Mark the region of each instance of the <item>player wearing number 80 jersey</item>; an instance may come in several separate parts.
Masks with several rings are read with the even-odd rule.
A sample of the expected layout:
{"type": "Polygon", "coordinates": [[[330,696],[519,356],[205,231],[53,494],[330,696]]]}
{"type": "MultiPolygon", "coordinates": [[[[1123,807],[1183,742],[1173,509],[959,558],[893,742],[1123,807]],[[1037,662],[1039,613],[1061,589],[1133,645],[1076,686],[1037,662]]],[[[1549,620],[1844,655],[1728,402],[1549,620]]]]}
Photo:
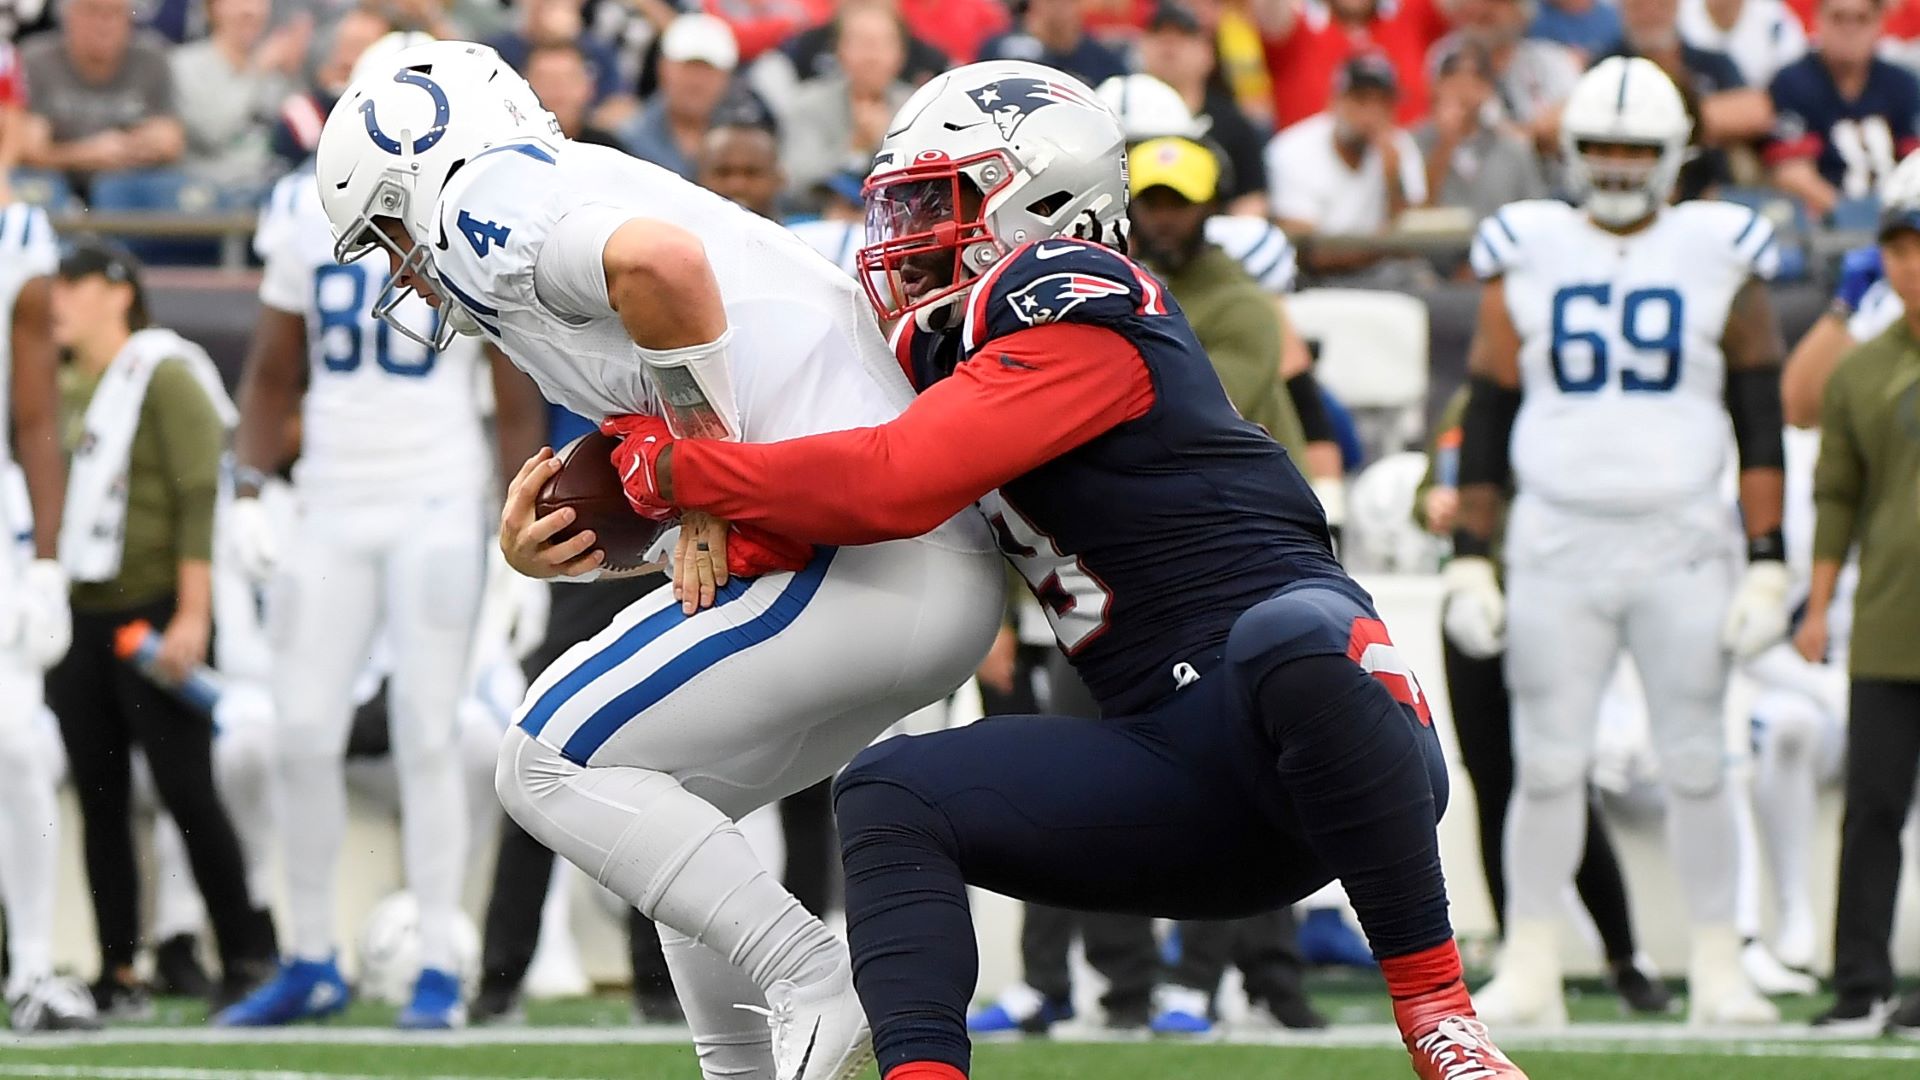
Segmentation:
{"type": "MultiPolygon", "coordinates": [[[[483,436],[477,394],[479,343],[460,337],[437,351],[373,316],[385,271],[376,259],[337,264],[314,173],[307,167],[276,185],[254,242],[265,263],[261,320],[242,386],[234,542],[251,574],[271,578],[269,619],[281,787],[293,812],[281,815],[291,921],[288,962],[276,979],[216,1019],[227,1026],[270,1025],[329,1014],[346,1006],[346,986],[334,964],[332,878],[345,827],[343,762],[356,678],[367,664],[375,632],[384,627],[394,649],[392,744],[399,778],[407,887],[420,900],[423,972],[401,1026],[448,1027],[463,1019],[450,938],[465,861],[466,827],[456,716],[483,579],[492,457],[483,436]],[[301,449],[293,471],[301,515],[291,549],[277,559],[259,501],[246,497],[285,457],[285,429],[298,407],[301,449]]],[[[395,315],[423,338],[433,338],[437,315],[422,301],[411,298],[395,315]]]]}
{"type": "Polygon", "coordinates": [[[1563,1021],[1556,923],[1581,850],[1587,776],[1601,696],[1624,646],[1646,685],[1652,733],[1669,793],[1668,831],[1695,925],[1689,973],[1693,1018],[1709,1023],[1762,1022],[1777,1014],[1745,984],[1733,923],[1736,821],[1725,773],[1721,711],[1731,649],[1748,656],[1779,640],[1785,629],[1778,332],[1762,280],[1773,273],[1776,243],[1767,220],[1731,203],[1667,204],[1690,127],[1679,92],[1659,68],[1646,60],[1613,58],[1589,71],[1570,98],[1562,121],[1568,161],[1584,193],[1580,208],[1545,202],[1512,203],[1484,223],[1472,246],[1473,265],[1484,281],[1461,463],[1462,509],[1444,619],[1449,637],[1473,655],[1492,655],[1507,637],[1506,674],[1513,694],[1517,785],[1508,831],[1509,931],[1498,977],[1477,999],[1484,1016],[1509,1023],[1563,1021]],[[1721,491],[1731,444],[1737,444],[1750,567],[1735,590],[1733,516],[1721,491]],[[1505,535],[1506,597],[1487,557],[1510,467],[1515,496],[1505,535]]]}

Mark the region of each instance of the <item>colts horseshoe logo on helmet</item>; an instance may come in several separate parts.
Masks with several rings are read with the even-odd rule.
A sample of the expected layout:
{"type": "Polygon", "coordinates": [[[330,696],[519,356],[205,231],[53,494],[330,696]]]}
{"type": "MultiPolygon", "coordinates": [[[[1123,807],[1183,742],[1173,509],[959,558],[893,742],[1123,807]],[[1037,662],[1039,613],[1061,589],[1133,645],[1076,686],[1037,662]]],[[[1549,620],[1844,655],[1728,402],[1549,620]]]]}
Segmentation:
{"type": "MultiPolygon", "coordinates": [[[[449,100],[443,89],[433,80],[424,74],[410,69],[403,69],[395,74],[393,81],[418,86],[429,94],[434,104],[435,114],[433,122],[426,133],[412,140],[410,151],[413,155],[423,154],[437,144],[445,135],[450,116],[449,100]]],[[[374,101],[366,100],[361,103],[359,110],[364,120],[367,134],[376,146],[387,153],[397,156],[404,154],[402,144],[383,130],[376,119],[374,101]]]]}

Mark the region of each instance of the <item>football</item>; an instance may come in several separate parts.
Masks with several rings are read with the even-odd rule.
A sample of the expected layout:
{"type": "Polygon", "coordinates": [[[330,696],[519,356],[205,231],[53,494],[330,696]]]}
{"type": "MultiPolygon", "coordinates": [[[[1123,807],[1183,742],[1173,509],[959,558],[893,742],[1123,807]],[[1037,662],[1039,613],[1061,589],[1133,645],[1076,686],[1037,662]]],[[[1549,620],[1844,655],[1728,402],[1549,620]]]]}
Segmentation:
{"type": "Polygon", "coordinates": [[[555,535],[554,542],[562,541],[584,528],[596,533],[598,548],[605,552],[604,569],[619,571],[640,567],[659,536],[671,523],[654,522],[633,512],[610,457],[619,440],[595,430],[576,439],[558,451],[560,469],[536,496],[536,514],[543,517],[567,506],[575,510],[575,521],[555,535]]]}

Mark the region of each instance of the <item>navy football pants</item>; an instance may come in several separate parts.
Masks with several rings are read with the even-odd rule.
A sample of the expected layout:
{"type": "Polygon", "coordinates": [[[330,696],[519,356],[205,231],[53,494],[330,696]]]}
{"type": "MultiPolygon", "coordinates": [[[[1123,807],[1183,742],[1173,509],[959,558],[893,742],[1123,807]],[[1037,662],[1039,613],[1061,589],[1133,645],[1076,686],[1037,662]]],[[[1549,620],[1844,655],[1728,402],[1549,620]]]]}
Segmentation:
{"type": "Polygon", "coordinates": [[[1077,909],[1199,919],[1242,917],[1294,902],[1336,877],[1342,879],[1377,957],[1397,957],[1442,944],[1451,938],[1435,826],[1446,800],[1446,767],[1416,686],[1403,675],[1370,673],[1351,654],[1375,668],[1392,659],[1384,634],[1358,587],[1317,583],[1289,588],[1241,615],[1218,664],[1155,709],[1141,715],[1098,720],[1052,716],[991,718],[960,729],[885,741],[856,759],[836,785],[856,983],[871,1022],[882,1072],[913,1060],[969,1067],[965,1014],[978,976],[966,884],[1025,900],[1077,909]]]}

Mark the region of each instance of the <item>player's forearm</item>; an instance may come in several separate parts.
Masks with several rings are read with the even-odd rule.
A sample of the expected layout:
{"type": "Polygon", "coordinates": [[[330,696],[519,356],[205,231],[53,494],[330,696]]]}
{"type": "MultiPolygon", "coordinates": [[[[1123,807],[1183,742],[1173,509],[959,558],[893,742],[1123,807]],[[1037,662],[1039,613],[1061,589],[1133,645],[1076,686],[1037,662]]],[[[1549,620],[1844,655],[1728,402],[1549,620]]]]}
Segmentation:
{"type": "Polygon", "coordinates": [[[1809,614],[1824,615],[1830,606],[1835,592],[1842,563],[1838,560],[1817,558],[1812,562],[1807,607],[1809,614]]]}
{"type": "Polygon", "coordinates": [[[1855,344],[1847,327],[1846,319],[1829,311],[1821,316],[1793,349],[1786,362],[1781,378],[1781,399],[1785,422],[1797,427],[1810,428],[1819,426],[1822,395],[1828,379],[1841,359],[1855,344]]]}
{"type": "Polygon", "coordinates": [[[291,455],[288,435],[304,395],[305,325],[303,317],[264,306],[243,370],[237,398],[240,420],[234,436],[234,458],[241,468],[267,474],[279,470],[291,455]]]}
{"type": "Polygon", "coordinates": [[[1740,473],[1738,483],[1740,504],[1746,535],[1750,541],[1766,537],[1779,532],[1782,528],[1784,493],[1784,471],[1777,467],[1744,468],[1740,473]]]}
{"type": "Polygon", "coordinates": [[[503,353],[490,344],[485,349],[490,360],[495,402],[495,433],[500,475],[504,481],[512,478],[523,463],[539,451],[548,437],[547,404],[532,379],[513,364],[503,353]]]}

